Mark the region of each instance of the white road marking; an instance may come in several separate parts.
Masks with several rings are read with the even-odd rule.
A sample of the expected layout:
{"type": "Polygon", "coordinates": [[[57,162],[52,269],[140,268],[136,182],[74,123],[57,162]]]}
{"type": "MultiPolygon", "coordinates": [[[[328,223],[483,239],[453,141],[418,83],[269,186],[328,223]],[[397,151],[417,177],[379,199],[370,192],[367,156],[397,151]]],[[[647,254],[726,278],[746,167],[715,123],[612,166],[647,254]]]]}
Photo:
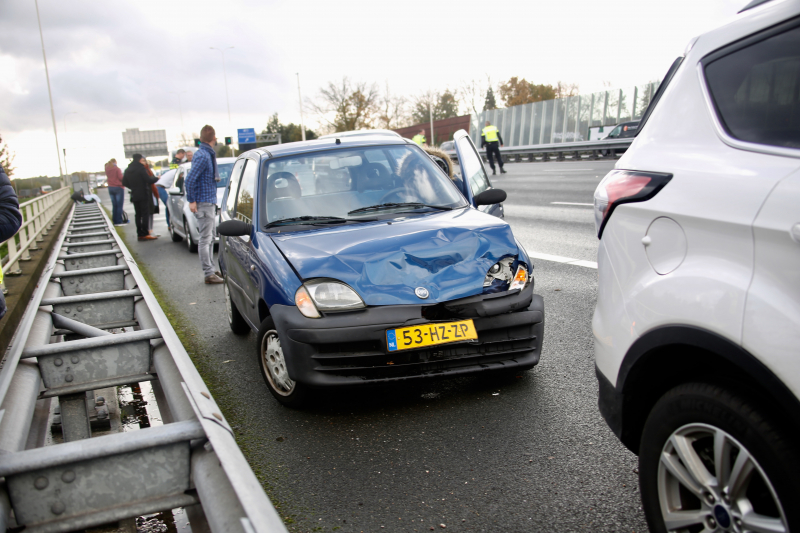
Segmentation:
{"type": "Polygon", "coordinates": [[[561,172],[580,171],[596,171],[596,169],[586,169],[583,168],[579,169],[541,169],[542,172],[561,172]]]}
{"type": "Polygon", "coordinates": [[[592,206],[593,208],[594,204],[592,203],[586,203],[566,202],[551,202],[551,204],[564,205],[586,206],[592,206]]]}
{"type": "Polygon", "coordinates": [[[532,258],[572,265],[595,269],[599,268],[596,262],[589,261],[548,254],[528,251],[528,255],[532,258]]]}

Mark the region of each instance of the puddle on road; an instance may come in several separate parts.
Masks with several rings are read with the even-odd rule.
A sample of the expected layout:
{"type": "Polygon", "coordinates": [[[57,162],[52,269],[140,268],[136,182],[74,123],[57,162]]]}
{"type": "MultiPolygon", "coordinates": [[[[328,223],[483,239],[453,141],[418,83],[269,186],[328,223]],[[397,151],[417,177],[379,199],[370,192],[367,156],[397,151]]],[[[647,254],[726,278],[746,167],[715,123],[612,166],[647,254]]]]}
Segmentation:
{"type": "MultiPolygon", "coordinates": [[[[150,382],[141,382],[141,383],[118,387],[118,396],[122,431],[128,432],[164,424],[158,408],[154,392],[150,382]]],[[[136,533],[191,533],[191,528],[185,511],[182,507],[168,511],[136,517],[136,533]]]]}

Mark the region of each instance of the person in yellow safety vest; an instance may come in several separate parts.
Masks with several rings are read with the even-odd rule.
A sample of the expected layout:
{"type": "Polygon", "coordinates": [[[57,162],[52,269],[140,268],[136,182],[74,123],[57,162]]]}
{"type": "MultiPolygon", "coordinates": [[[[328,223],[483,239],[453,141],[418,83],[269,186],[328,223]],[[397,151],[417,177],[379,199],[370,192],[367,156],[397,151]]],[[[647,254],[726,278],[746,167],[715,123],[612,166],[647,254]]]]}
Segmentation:
{"type": "Polygon", "coordinates": [[[412,138],[412,141],[421,146],[426,143],[425,130],[421,129],[419,133],[412,138]]]}
{"type": "Polygon", "coordinates": [[[481,147],[486,147],[486,153],[489,164],[492,170],[492,174],[496,176],[496,172],[493,158],[496,158],[502,174],[506,173],[500,153],[499,148],[503,146],[503,142],[498,129],[487,121],[482,131],[481,147]]]}

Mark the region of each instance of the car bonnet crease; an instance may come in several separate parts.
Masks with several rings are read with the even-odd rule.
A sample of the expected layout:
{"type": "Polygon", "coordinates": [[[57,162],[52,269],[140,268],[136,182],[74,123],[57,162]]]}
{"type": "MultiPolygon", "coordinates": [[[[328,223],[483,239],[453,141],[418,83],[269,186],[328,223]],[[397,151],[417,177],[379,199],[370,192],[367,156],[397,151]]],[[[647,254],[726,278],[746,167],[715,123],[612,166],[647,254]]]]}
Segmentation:
{"type": "Polygon", "coordinates": [[[504,256],[516,256],[519,252],[509,225],[495,217],[470,209],[393,221],[389,226],[385,221],[284,234],[270,234],[273,240],[303,279],[331,278],[343,281],[355,289],[368,305],[389,305],[433,303],[479,294],[483,291],[483,280],[489,268],[504,256]],[[427,288],[431,296],[423,301],[414,292],[417,287],[427,288]]]}

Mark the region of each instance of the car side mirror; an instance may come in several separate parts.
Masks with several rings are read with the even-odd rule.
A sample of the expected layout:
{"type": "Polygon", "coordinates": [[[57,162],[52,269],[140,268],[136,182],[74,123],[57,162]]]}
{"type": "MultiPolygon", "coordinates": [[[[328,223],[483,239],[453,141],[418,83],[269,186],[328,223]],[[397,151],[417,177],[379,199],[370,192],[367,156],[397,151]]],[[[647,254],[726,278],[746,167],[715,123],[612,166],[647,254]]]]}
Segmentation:
{"type": "Polygon", "coordinates": [[[498,204],[506,200],[507,194],[504,190],[498,189],[487,189],[474,197],[475,206],[498,204]]]}
{"type": "Polygon", "coordinates": [[[217,228],[218,234],[231,237],[238,236],[238,237],[251,235],[252,225],[240,220],[229,220],[220,223],[217,228]]]}
{"type": "Polygon", "coordinates": [[[183,195],[183,193],[179,187],[172,187],[166,192],[171,195],[183,195]]]}

